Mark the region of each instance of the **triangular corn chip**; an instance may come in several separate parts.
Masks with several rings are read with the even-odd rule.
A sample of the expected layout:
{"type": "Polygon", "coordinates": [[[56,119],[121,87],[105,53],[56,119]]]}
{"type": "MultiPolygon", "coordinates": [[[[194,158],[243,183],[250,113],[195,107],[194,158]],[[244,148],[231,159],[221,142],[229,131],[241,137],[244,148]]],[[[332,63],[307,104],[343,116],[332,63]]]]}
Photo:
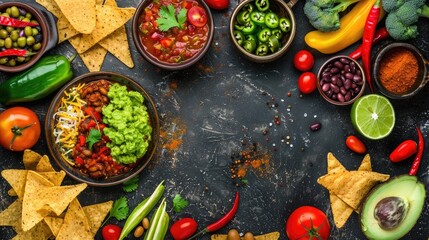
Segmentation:
{"type": "Polygon", "coordinates": [[[96,25],[96,7],[95,0],[55,0],[55,1],[62,12],[73,27],[75,29],[79,32],[84,34],[88,34],[92,33],[95,29],[96,25]]]}
{"type": "Polygon", "coordinates": [[[58,240],[71,240],[75,239],[84,240],[90,240],[95,239],[91,233],[90,226],[86,215],[78,200],[74,199],[70,204],[66,214],[64,218],[64,221],[60,229],[56,238],[58,240]]]}

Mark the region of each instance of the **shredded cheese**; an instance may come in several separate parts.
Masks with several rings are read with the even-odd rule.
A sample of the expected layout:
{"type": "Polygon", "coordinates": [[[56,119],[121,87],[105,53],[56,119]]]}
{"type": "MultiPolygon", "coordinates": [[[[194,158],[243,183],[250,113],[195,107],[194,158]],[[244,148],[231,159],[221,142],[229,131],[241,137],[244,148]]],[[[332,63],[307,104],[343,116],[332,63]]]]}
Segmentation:
{"type": "Polygon", "coordinates": [[[65,97],[62,97],[60,105],[57,111],[53,116],[55,123],[53,134],[55,137],[55,142],[60,148],[61,153],[66,160],[71,164],[74,165],[69,159],[68,155],[69,156],[74,148],[76,144],[78,135],[78,127],[80,122],[86,117],[81,108],[87,103],[80,98],[79,90],[86,84],[80,84],[77,86],[73,87],[64,93],[65,97]]]}

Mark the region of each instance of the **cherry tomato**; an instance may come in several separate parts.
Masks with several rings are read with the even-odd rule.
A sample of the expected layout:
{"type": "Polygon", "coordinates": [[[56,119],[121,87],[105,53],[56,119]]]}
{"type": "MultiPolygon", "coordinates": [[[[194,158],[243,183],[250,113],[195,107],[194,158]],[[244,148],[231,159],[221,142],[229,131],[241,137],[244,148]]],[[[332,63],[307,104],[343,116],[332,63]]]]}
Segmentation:
{"type": "Polygon", "coordinates": [[[356,153],[363,154],[367,151],[365,144],[358,138],[355,136],[351,135],[346,138],[346,146],[352,151],[356,153]]]}
{"type": "Polygon", "coordinates": [[[314,58],[310,51],[304,50],[300,50],[294,55],[294,59],[293,60],[295,68],[296,68],[301,71],[309,71],[314,65],[314,58]]]}
{"type": "Polygon", "coordinates": [[[399,162],[409,158],[417,152],[417,143],[413,140],[405,140],[394,149],[390,155],[389,158],[392,162],[399,162]]]}
{"type": "Polygon", "coordinates": [[[317,78],[315,74],[311,72],[305,72],[301,74],[298,80],[298,88],[302,94],[309,94],[313,92],[314,92],[317,87],[317,78]]]}
{"type": "Polygon", "coordinates": [[[197,6],[194,6],[188,10],[187,17],[188,20],[193,26],[198,27],[203,27],[207,22],[207,14],[205,10],[201,7],[197,6]]]}
{"type": "Polygon", "coordinates": [[[204,0],[207,5],[211,8],[217,10],[222,10],[228,8],[230,1],[228,0],[204,0]]]}
{"type": "Polygon", "coordinates": [[[198,227],[197,223],[194,219],[190,218],[183,218],[173,223],[173,224],[170,229],[171,234],[175,240],[183,240],[187,239],[193,235],[196,231],[198,227]]]}
{"type": "Polygon", "coordinates": [[[294,210],[287,220],[286,225],[286,233],[289,239],[294,240],[317,240],[315,239],[325,240],[329,238],[330,234],[330,225],[328,220],[325,214],[319,209],[315,207],[309,206],[303,206],[294,210]]]}
{"type": "Polygon", "coordinates": [[[104,240],[118,240],[120,236],[122,229],[118,226],[113,224],[109,224],[109,225],[104,226],[102,230],[102,235],[104,240]]]}
{"type": "Polygon", "coordinates": [[[40,136],[41,130],[40,122],[35,112],[27,108],[23,107],[12,107],[0,113],[0,145],[9,150],[14,151],[22,151],[30,148],[34,146],[37,142],[40,136]]]}

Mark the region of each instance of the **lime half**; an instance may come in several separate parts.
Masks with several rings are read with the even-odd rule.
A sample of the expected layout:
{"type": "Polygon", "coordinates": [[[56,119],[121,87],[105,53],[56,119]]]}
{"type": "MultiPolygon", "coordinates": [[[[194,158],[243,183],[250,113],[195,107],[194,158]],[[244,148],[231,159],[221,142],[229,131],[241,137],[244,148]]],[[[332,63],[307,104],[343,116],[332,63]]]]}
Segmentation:
{"type": "Polygon", "coordinates": [[[394,127],[395,123],[395,114],[394,109],[392,105],[389,100],[385,97],[377,94],[370,94],[359,98],[358,100],[354,102],[351,111],[351,120],[354,127],[358,132],[367,138],[375,140],[380,139],[386,137],[390,134],[394,127]]]}

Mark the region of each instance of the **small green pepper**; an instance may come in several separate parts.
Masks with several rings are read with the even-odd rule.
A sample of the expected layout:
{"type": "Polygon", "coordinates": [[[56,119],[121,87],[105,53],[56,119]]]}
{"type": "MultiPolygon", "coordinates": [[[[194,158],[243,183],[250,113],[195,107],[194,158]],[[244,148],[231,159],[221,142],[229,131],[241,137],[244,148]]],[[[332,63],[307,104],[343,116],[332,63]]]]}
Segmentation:
{"type": "Polygon", "coordinates": [[[268,54],[269,50],[269,48],[267,44],[263,43],[264,44],[260,44],[257,48],[255,54],[259,56],[264,56],[268,54]]]}
{"type": "Polygon", "coordinates": [[[270,0],[256,0],[255,3],[255,5],[258,10],[263,12],[268,10],[270,6],[269,1],[270,0]]]}
{"type": "Polygon", "coordinates": [[[282,31],[286,33],[290,31],[291,29],[291,24],[290,19],[282,17],[283,18],[280,18],[279,22],[279,26],[282,31]]]}
{"type": "Polygon", "coordinates": [[[266,13],[255,11],[250,14],[250,20],[254,22],[257,25],[261,26],[265,24],[265,18],[264,20],[265,14],[266,13]]]}
{"type": "Polygon", "coordinates": [[[254,11],[255,9],[255,5],[252,3],[248,3],[243,6],[242,10],[246,11],[250,13],[254,11]]]}
{"type": "Polygon", "coordinates": [[[274,29],[271,31],[272,35],[276,37],[279,41],[281,40],[283,36],[283,33],[280,29],[276,28],[278,29],[274,29]]]}
{"type": "Polygon", "coordinates": [[[247,22],[246,22],[242,31],[245,35],[254,33],[256,30],[257,29],[255,24],[251,21],[247,22]]]}
{"type": "Polygon", "coordinates": [[[250,35],[245,35],[245,40],[254,41],[256,43],[258,40],[256,36],[252,34],[248,34],[250,35]]]}
{"type": "Polygon", "coordinates": [[[272,12],[266,14],[264,19],[265,21],[265,25],[270,28],[277,28],[279,25],[279,19],[278,15],[272,12]]]}
{"type": "Polygon", "coordinates": [[[246,11],[240,11],[237,15],[236,19],[239,24],[244,25],[248,22],[250,21],[250,13],[246,11]]]}
{"type": "Polygon", "coordinates": [[[151,219],[150,224],[148,231],[144,236],[144,240],[163,240],[168,229],[168,223],[169,217],[166,211],[166,203],[165,198],[164,198],[154,214],[153,215],[151,219]]]}
{"type": "Polygon", "coordinates": [[[241,31],[244,29],[244,25],[241,25],[237,23],[235,24],[234,25],[234,29],[241,31]]]}
{"type": "Polygon", "coordinates": [[[260,31],[259,30],[258,36],[258,40],[261,42],[267,42],[270,37],[271,37],[272,33],[270,29],[269,28],[265,28],[260,31]]]}
{"type": "Polygon", "coordinates": [[[251,40],[246,40],[244,41],[242,46],[245,50],[246,51],[250,53],[253,53],[255,51],[256,47],[256,42],[251,40]]]}
{"type": "Polygon", "coordinates": [[[234,38],[239,45],[241,46],[245,40],[245,36],[244,35],[241,31],[236,30],[232,33],[234,34],[234,38]]]}
{"type": "Polygon", "coordinates": [[[270,38],[269,36],[268,43],[268,47],[271,51],[271,52],[275,53],[274,52],[278,51],[278,50],[280,46],[279,40],[275,36],[271,36],[270,38]]]}

